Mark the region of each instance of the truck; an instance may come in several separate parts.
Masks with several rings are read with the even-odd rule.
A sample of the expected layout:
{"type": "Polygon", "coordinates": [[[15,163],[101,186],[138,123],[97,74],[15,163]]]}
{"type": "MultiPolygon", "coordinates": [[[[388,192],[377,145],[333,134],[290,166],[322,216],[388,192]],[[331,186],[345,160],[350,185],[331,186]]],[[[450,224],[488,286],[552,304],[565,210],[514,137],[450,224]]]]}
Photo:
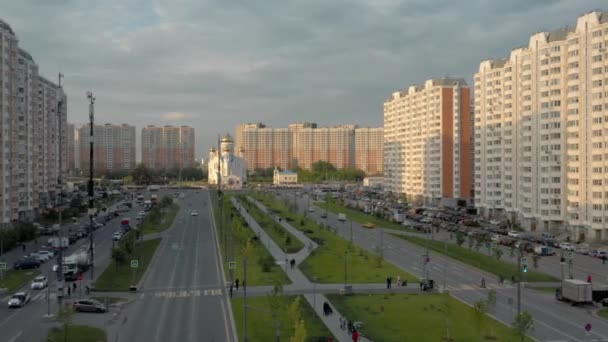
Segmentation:
{"type": "Polygon", "coordinates": [[[63,263],[63,272],[65,280],[70,281],[77,280],[78,276],[84,272],[89,268],[91,264],[90,262],[89,247],[85,245],[86,246],[82,246],[70,255],[64,258],[63,263]]]}
{"type": "Polygon", "coordinates": [[[346,215],[343,213],[339,213],[337,218],[339,222],[340,221],[342,222],[346,221],[346,215]]]}
{"type": "Polygon", "coordinates": [[[561,284],[560,288],[556,289],[556,293],[555,295],[557,300],[571,303],[572,305],[585,304],[591,304],[593,301],[593,295],[592,284],[582,280],[578,279],[564,279],[561,284]]]}
{"type": "Polygon", "coordinates": [[[152,185],[148,186],[147,190],[150,191],[156,191],[160,190],[160,186],[158,185],[152,185]]]}

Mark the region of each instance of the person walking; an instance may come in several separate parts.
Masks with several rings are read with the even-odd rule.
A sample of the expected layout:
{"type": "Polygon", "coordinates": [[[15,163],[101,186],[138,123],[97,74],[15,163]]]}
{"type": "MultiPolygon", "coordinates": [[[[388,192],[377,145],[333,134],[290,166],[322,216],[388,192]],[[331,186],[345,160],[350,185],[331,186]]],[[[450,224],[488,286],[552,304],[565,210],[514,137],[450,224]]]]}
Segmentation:
{"type": "Polygon", "coordinates": [[[587,281],[588,283],[592,283],[592,277],[590,273],[587,277],[587,281]]]}
{"type": "Polygon", "coordinates": [[[22,251],[25,252],[26,248],[26,246],[23,242],[21,246],[22,247],[22,251]]]}
{"type": "Polygon", "coordinates": [[[343,330],[345,329],[345,319],[341,316],[340,315],[339,321],[340,325],[340,329],[343,330]]]}
{"type": "Polygon", "coordinates": [[[499,284],[503,285],[504,283],[504,277],[501,275],[499,275],[499,284]]]}
{"type": "Polygon", "coordinates": [[[291,259],[290,264],[292,270],[295,266],[295,259],[291,259]]]}
{"type": "Polygon", "coordinates": [[[482,277],[481,280],[481,288],[486,288],[486,285],[485,278],[482,277]]]}
{"type": "Polygon", "coordinates": [[[357,330],[353,330],[352,335],[351,333],[352,341],[354,342],[358,342],[360,334],[359,336],[359,334],[357,330]]]}
{"type": "Polygon", "coordinates": [[[233,295],[233,285],[231,282],[229,289],[229,292],[231,299],[233,295]]]}
{"type": "Polygon", "coordinates": [[[606,264],[607,256],[606,255],[602,255],[602,264],[606,264]]]}
{"type": "Polygon", "coordinates": [[[390,279],[388,276],[386,279],[386,285],[387,287],[385,288],[389,289],[390,287],[390,279]]]}
{"type": "Polygon", "coordinates": [[[240,279],[236,278],[235,283],[235,289],[238,290],[239,286],[239,280],[240,279]]]}
{"type": "Polygon", "coordinates": [[[68,297],[72,296],[71,295],[71,287],[68,286],[67,293],[68,293],[68,297]]]}
{"type": "Polygon", "coordinates": [[[77,286],[76,282],[73,282],[73,290],[74,294],[77,288],[77,286]]]}

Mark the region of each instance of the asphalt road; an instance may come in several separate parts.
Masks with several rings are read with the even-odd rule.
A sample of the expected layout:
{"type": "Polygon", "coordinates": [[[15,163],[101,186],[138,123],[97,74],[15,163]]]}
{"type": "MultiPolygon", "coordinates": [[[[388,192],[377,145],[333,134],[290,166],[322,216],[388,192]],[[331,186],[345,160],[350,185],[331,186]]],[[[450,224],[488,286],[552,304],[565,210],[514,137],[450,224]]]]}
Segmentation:
{"type": "MultiPolygon", "coordinates": [[[[608,320],[591,315],[591,309],[575,307],[556,301],[553,295],[529,289],[522,289],[521,309],[531,312],[535,321],[535,327],[531,334],[540,341],[608,341],[608,320]],[[586,334],[584,329],[585,323],[591,323],[592,329],[590,334],[586,334]]],[[[497,304],[493,314],[498,319],[510,326],[515,315],[517,302],[516,288],[512,285],[498,285],[497,280],[488,274],[430,251],[431,261],[428,266],[429,278],[435,280],[438,286],[442,287],[444,283],[449,291],[457,298],[469,304],[481,299],[486,299],[488,290],[479,288],[481,278],[485,276],[489,288],[495,289],[497,293],[497,304]]],[[[423,273],[422,258],[425,249],[384,233],[381,229],[365,229],[354,221],[352,233],[354,243],[368,250],[375,250],[377,246],[383,245],[385,259],[390,262],[420,277],[423,273]]],[[[312,218],[323,224],[328,224],[346,239],[350,239],[350,222],[342,223],[337,220],[337,216],[329,211],[327,220],[319,217],[323,210],[315,207],[315,212],[307,214],[312,218]]],[[[298,196],[297,200],[300,213],[305,213],[307,206],[307,196],[298,196]]],[[[285,201],[294,202],[294,192],[283,191],[281,195],[285,201]]],[[[397,275],[388,275],[395,279],[397,275]]]]}
{"type": "Polygon", "coordinates": [[[172,228],[168,231],[157,251],[155,258],[142,282],[138,298],[126,308],[126,319],[117,331],[118,340],[128,342],[135,341],[158,342],[171,341],[197,341],[222,342],[234,340],[232,329],[230,308],[224,292],[225,284],[220,272],[215,232],[212,226],[211,207],[207,190],[191,190],[183,192],[183,196],[178,199],[181,209],[177,215],[172,228]],[[191,216],[192,210],[196,210],[199,216],[191,216]]]}
{"type": "MultiPolygon", "coordinates": [[[[23,308],[15,309],[8,309],[6,304],[7,298],[3,297],[0,303],[0,342],[37,341],[44,341],[49,328],[56,323],[52,320],[44,317],[48,312],[55,314],[57,310],[57,295],[55,291],[57,287],[56,278],[56,273],[52,272],[52,266],[56,263],[56,259],[48,261],[40,267],[40,272],[49,279],[49,292],[47,289],[35,291],[29,289],[29,283],[23,289],[31,293],[32,301],[23,308]],[[47,302],[47,292],[50,298],[47,302]]],[[[120,217],[130,217],[134,219],[137,213],[142,210],[141,207],[135,206],[131,211],[111,220],[103,227],[94,232],[95,256],[95,278],[101,273],[110,260],[110,251],[112,244],[112,234],[120,227],[120,217]]],[[[65,256],[69,255],[78,247],[88,243],[88,238],[79,240],[66,251],[65,256]]],[[[4,255],[7,260],[19,258],[22,251],[16,250],[4,255]]],[[[80,284],[84,286],[90,284],[90,271],[86,271],[85,278],[80,284]]],[[[88,222],[88,217],[82,217],[79,223],[88,222]]],[[[66,231],[68,227],[73,225],[71,221],[63,226],[66,231]]],[[[33,251],[33,244],[26,249],[26,253],[33,251]]],[[[38,242],[41,244],[48,240],[41,237],[38,242]]],[[[78,290],[77,296],[81,294],[78,290]]]]}

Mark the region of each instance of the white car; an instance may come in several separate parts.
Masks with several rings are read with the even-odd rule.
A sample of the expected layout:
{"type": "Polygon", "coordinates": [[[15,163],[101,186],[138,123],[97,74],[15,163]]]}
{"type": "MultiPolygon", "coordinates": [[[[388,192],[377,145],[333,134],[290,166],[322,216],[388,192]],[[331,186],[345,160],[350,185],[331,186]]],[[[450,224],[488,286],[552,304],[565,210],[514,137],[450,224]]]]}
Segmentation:
{"type": "Polygon", "coordinates": [[[191,216],[198,216],[198,213],[196,211],[192,211],[191,214],[191,216]]]}
{"type": "Polygon", "coordinates": [[[8,307],[11,308],[18,307],[22,307],[29,302],[31,298],[30,297],[28,293],[24,292],[16,292],[8,301],[8,307]]]}
{"type": "Polygon", "coordinates": [[[112,237],[114,241],[117,241],[121,239],[123,235],[121,232],[118,232],[114,233],[112,237]]]}
{"type": "Polygon", "coordinates": [[[38,262],[43,263],[49,260],[51,258],[47,255],[49,254],[41,254],[37,252],[31,252],[28,257],[35,260],[40,261],[38,262]]]}
{"type": "Polygon", "coordinates": [[[573,251],[575,246],[570,243],[566,242],[562,242],[561,244],[560,242],[559,248],[565,250],[569,251],[573,251]]]}
{"type": "Polygon", "coordinates": [[[52,259],[55,255],[55,253],[51,251],[43,250],[39,250],[41,251],[36,252],[41,255],[45,255],[48,256],[48,259],[52,259]]]}
{"type": "Polygon", "coordinates": [[[48,279],[44,276],[39,276],[35,278],[32,281],[30,288],[33,290],[38,290],[46,288],[48,285],[48,279]]]}
{"type": "Polygon", "coordinates": [[[520,233],[516,231],[509,231],[507,235],[511,237],[518,238],[520,235],[520,233]]]}

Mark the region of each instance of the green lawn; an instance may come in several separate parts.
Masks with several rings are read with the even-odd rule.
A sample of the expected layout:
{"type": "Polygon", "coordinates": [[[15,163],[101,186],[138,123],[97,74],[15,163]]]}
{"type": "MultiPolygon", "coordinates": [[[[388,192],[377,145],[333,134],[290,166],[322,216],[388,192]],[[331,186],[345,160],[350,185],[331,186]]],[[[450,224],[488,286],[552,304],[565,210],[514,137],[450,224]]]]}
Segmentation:
{"type": "Polygon", "coordinates": [[[63,328],[58,328],[56,327],[52,328],[46,340],[48,342],[103,342],[107,341],[107,339],[105,331],[101,329],[95,327],[83,325],[70,325],[67,330],[67,339],[64,339],[65,335],[64,334],[63,328]]]}
{"type": "Polygon", "coordinates": [[[162,239],[158,238],[135,243],[134,256],[128,257],[127,261],[122,264],[118,264],[113,260],[95,282],[92,287],[97,291],[128,291],[131,284],[137,284],[146,270],[157,248],[162,239]],[[139,260],[139,267],[136,269],[134,279],[132,269],[129,261],[134,259],[139,260]]]}
{"type": "Polygon", "coordinates": [[[252,217],[260,226],[285,253],[296,253],[304,247],[304,244],[292,234],[286,230],[272,218],[261,210],[253,203],[249,201],[245,195],[239,195],[238,198],[240,202],[248,211],[248,212],[252,217]]]}
{"type": "Polygon", "coordinates": [[[344,317],[354,322],[359,321],[363,322],[363,326],[360,330],[363,335],[374,341],[394,342],[441,341],[448,341],[443,337],[447,336],[446,317],[452,341],[457,342],[480,341],[520,341],[511,328],[487,316],[482,320],[480,329],[472,308],[445,294],[401,294],[373,295],[354,295],[350,296],[328,295],[327,297],[344,317]],[[495,339],[488,338],[491,334],[495,339]]]}
{"type": "Polygon", "coordinates": [[[144,235],[162,232],[163,231],[169,228],[172,224],[176,215],[179,210],[179,205],[174,202],[166,208],[162,208],[166,211],[161,212],[158,220],[155,215],[151,213],[144,217],[143,221],[138,228],[143,230],[144,235]]]}
{"type": "Polygon", "coordinates": [[[9,294],[19,289],[30,282],[33,278],[40,274],[40,271],[34,269],[20,270],[14,270],[10,269],[2,272],[2,277],[0,281],[0,288],[6,288],[9,294]]]}
{"type": "MultiPolygon", "coordinates": [[[[517,265],[505,261],[499,260],[495,258],[452,243],[447,243],[448,256],[463,263],[470,265],[497,276],[501,275],[507,279],[511,279],[512,275],[518,276],[517,265]]],[[[541,272],[531,270],[525,276],[525,281],[530,282],[557,282],[559,279],[541,272]]],[[[425,246],[425,239],[419,237],[399,235],[393,234],[393,236],[400,238],[421,246],[425,246]]],[[[429,241],[429,249],[440,254],[445,254],[444,243],[441,241],[429,241]]]]}
{"type": "Polygon", "coordinates": [[[276,264],[274,259],[262,243],[255,239],[255,234],[230,202],[230,194],[225,194],[223,206],[224,225],[220,226],[218,223],[219,215],[217,208],[217,200],[216,191],[211,191],[211,196],[218,237],[220,244],[226,279],[230,279],[229,263],[226,257],[229,253],[231,245],[236,264],[236,270],[234,270],[234,278],[244,280],[244,261],[242,252],[248,240],[252,248],[251,253],[248,257],[247,268],[247,282],[248,286],[271,285],[278,283],[285,284],[289,284],[290,282],[282,267],[276,264]],[[232,231],[232,245],[229,237],[232,231]],[[225,238],[222,230],[226,233],[225,238]]]}
{"type": "Polygon", "coordinates": [[[326,209],[334,213],[344,213],[348,220],[352,219],[360,224],[371,223],[379,227],[411,232],[418,233],[414,230],[395,222],[392,222],[360,211],[355,209],[348,208],[336,202],[331,201],[329,202],[315,202],[315,205],[321,208],[326,209]]]}
{"type": "Polygon", "coordinates": [[[604,318],[608,319],[608,309],[604,308],[599,310],[598,309],[597,313],[599,316],[604,318]]]}
{"type": "Polygon", "coordinates": [[[416,277],[383,260],[379,254],[369,252],[350,243],[336,234],[313,221],[288,209],[284,203],[271,196],[256,193],[255,196],[281,217],[289,221],[296,228],[300,230],[320,246],[299,266],[303,273],[310,279],[322,283],[343,283],[345,279],[345,255],[346,263],[347,283],[383,283],[389,275],[395,279],[399,276],[410,281],[419,281],[416,277]]]}
{"type": "MultiPolygon", "coordinates": [[[[276,324],[270,312],[269,302],[266,297],[255,297],[246,299],[248,307],[253,307],[259,310],[248,308],[248,341],[275,341],[276,331],[276,324]]],[[[306,341],[319,341],[319,337],[328,337],[333,336],[329,330],[314,312],[306,300],[300,295],[300,317],[304,320],[307,333],[307,337],[306,341]]],[[[241,341],[243,338],[243,323],[244,319],[243,302],[243,298],[232,298],[232,307],[238,334],[241,341]]],[[[277,315],[284,320],[281,325],[280,336],[282,341],[288,341],[293,334],[293,328],[285,318],[285,314],[282,312],[277,315]]],[[[282,298],[285,302],[284,308],[297,297],[295,296],[286,296],[282,298]]],[[[320,302],[316,305],[323,305],[320,302]]]]}

